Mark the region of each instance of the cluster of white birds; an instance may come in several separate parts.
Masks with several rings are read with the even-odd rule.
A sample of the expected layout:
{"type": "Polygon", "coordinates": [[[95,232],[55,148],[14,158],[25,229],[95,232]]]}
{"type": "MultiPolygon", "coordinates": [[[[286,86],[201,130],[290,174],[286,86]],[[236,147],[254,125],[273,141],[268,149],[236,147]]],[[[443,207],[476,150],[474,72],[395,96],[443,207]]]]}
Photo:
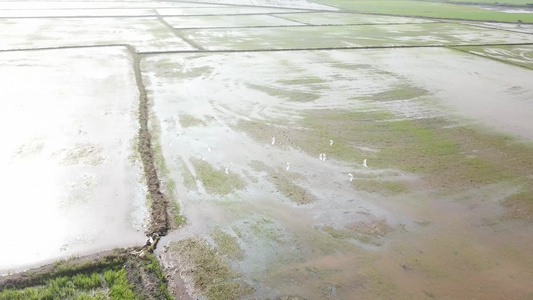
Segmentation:
{"type": "MultiPolygon", "coordinates": [[[[326,153],[320,153],[319,155],[319,159],[324,162],[326,159],[326,153]]],[[[231,164],[230,162],[230,166],[226,167],[225,170],[225,174],[229,174],[231,164]]],[[[353,174],[349,173],[348,175],[349,177],[349,181],[352,182],[354,178],[353,174]]],[[[286,171],[290,171],[290,163],[286,161],[286,171]]],[[[273,146],[276,142],[276,138],[272,136],[272,140],[271,142],[273,146]]],[[[363,164],[364,167],[367,168],[367,159],[364,159],[363,164]]],[[[206,149],[209,153],[211,152],[211,148],[207,145],[206,149]]],[[[334,140],[330,140],[329,143],[330,146],[334,144],[334,140]]],[[[200,159],[205,160],[204,156],[202,154],[200,159]]]]}
{"type": "MultiPolygon", "coordinates": [[[[319,158],[321,161],[325,161],[326,159],[326,153],[321,153],[319,154],[319,158]]],[[[348,175],[349,177],[349,181],[352,182],[354,178],[353,174],[349,173],[348,175]]],[[[364,159],[363,162],[363,166],[366,168],[368,168],[367,163],[367,159],[364,159]]],[[[290,163],[288,162],[286,162],[286,171],[289,171],[290,167],[290,163]]],[[[276,143],[276,139],[273,135],[271,143],[273,145],[276,143]]],[[[328,141],[330,142],[329,144],[331,147],[334,143],[334,141],[332,140],[328,141]]],[[[227,170],[229,169],[227,167],[226,169],[226,174],[228,174],[227,170]]]]}

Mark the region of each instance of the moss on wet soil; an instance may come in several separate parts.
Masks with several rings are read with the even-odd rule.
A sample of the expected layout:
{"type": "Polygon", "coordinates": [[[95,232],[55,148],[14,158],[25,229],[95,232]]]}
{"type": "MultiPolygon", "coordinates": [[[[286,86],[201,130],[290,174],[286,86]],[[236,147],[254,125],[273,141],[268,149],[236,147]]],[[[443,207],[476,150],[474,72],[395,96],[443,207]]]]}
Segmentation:
{"type": "Polygon", "coordinates": [[[249,164],[255,171],[267,173],[269,182],[273,184],[278,191],[279,192],[293,202],[297,204],[308,204],[314,202],[319,199],[306,189],[294,182],[298,178],[297,174],[289,173],[283,170],[276,171],[275,169],[268,167],[263,163],[259,161],[253,161],[249,164]]]}
{"type": "Polygon", "coordinates": [[[215,169],[212,165],[205,161],[197,159],[192,159],[191,162],[194,166],[198,178],[203,184],[205,188],[208,193],[215,194],[226,195],[235,191],[241,189],[245,188],[246,184],[244,180],[237,174],[233,173],[226,174],[224,170],[219,170],[215,169]]]}
{"type": "Polygon", "coordinates": [[[253,292],[253,288],[243,281],[239,279],[240,275],[231,269],[222,256],[209,246],[209,244],[203,240],[194,237],[190,237],[177,242],[170,243],[170,250],[181,257],[181,268],[183,276],[191,278],[193,288],[208,299],[236,299],[249,294],[253,292]]]}
{"type": "Polygon", "coordinates": [[[221,230],[221,229],[217,227],[210,231],[210,235],[211,237],[217,245],[216,250],[227,257],[231,259],[235,259],[242,260],[244,257],[244,253],[237,242],[237,238],[221,230]]]}

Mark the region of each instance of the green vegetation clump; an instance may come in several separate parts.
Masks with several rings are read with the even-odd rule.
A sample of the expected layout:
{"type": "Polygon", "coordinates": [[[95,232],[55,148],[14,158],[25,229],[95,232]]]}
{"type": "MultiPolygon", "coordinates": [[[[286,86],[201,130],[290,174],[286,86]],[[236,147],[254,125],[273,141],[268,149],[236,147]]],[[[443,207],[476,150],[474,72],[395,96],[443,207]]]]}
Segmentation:
{"type": "Polygon", "coordinates": [[[357,190],[364,191],[372,193],[379,193],[385,195],[393,195],[405,193],[410,191],[408,184],[402,181],[386,180],[359,178],[355,178],[351,183],[352,187],[357,190]]]}
{"type": "Polygon", "coordinates": [[[291,101],[302,102],[307,102],[317,100],[321,96],[315,93],[305,92],[292,88],[284,88],[264,86],[263,85],[249,84],[250,87],[254,89],[262,92],[274,97],[281,99],[287,99],[291,101]]]}
{"type": "Polygon", "coordinates": [[[404,86],[398,86],[386,91],[375,93],[368,97],[369,100],[378,101],[404,100],[407,100],[416,98],[427,95],[428,91],[424,89],[406,85],[404,86]]]}
{"type": "Polygon", "coordinates": [[[227,174],[222,170],[218,170],[214,168],[211,164],[202,160],[196,159],[191,160],[195,168],[198,177],[203,184],[207,192],[214,194],[226,195],[232,192],[237,189],[243,189],[246,185],[245,181],[238,175],[233,173],[227,174]]]}
{"type": "Polygon", "coordinates": [[[163,272],[160,267],[159,263],[156,258],[152,253],[148,253],[143,261],[144,265],[144,269],[148,272],[154,273],[157,277],[159,285],[155,291],[155,295],[154,295],[157,299],[161,299],[172,300],[173,299],[168,290],[165,276],[163,272]]]}
{"type": "Polygon", "coordinates": [[[253,288],[244,282],[238,279],[239,275],[230,268],[222,256],[218,254],[215,250],[211,249],[207,243],[199,238],[190,237],[183,240],[176,242],[170,244],[170,249],[186,261],[182,266],[183,273],[191,278],[194,289],[203,294],[209,300],[237,299],[253,292],[253,288]]]}
{"type": "Polygon", "coordinates": [[[19,290],[15,289],[7,289],[0,291],[0,300],[53,300],[60,299],[97,300],[101,299],[122,300],[136,299],[134,294],[126,278],[126,271],[123,269],[116,269],[106,269],[103,273],[97,272],[86,274],[77,274],[71,277],[67,276],[58,277],[48,280],[42,285],[24,288],[19,290]]]}
{"type": "Polygon", "coordinates": [[[217,250],[221,253],[227,256],[228,258],[242,260],[244,257],[244,253],[240,247],[238,243],[236,238],[229,234],[223,231],[219,227],[215,227],[211,232],[210,235],[213,239],[217,246],[217,250]]]}
{"type": "Polygon", "coordinates": [[[318,198],[307,190],[294,182],[294,176],[289,175],[285,172],[278,172],[271,168],[267,167],[264,163],[257,161],[253,161],[249,166],[258,171],[262,171],[267,173],[269,180],[276,188],[279,192],[290,200],[300,205],[312,203],[318,200],[318,198]]]}
{"type": "Polygon", "coordinates": [[[117,271],[113,270],[106,270],[104,273],[105,282],[109,288],[109,295],[110,299],[118,299],[116,300],[122,299],[126,300],[127,299],[135,299],[135,296],[130,286],[126,275],[126,271],[123,269],[117,271]]]}

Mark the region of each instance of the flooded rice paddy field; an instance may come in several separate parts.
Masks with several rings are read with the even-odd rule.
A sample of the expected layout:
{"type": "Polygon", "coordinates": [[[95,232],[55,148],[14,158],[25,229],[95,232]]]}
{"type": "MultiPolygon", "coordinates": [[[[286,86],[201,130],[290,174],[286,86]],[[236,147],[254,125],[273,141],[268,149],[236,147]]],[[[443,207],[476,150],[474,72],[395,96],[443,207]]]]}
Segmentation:
{"type": "Polygon", "coordinates": [[[300,1],[237,1],[230,5],[202,3],[200,2],[35,2],[31,10],[19,2],[1,2],[0,53],[3,105],[1,127],[4,144],[0,157],[5,200],[0,202],[0,233],[17,246],[0,249],[0,274],[5,274],[66,257],[120,247],[143,245],[150,221],[152,179],[144,167],[138,146],[148,137],[152,157],[173,224],[156,249],[170,292],[178,299],[258,299],[290,296],[294,299],[526,299],[533,296],[533,223],[533,118],[531,34],[450,21],[357,14],[300,1]],[[142,134],[145,107],[150,135],[142,134]]]}
{"type": "Polygon", "coordinates": [[[61,257],[144,243],[144,225],[146,221],[145,190],[141,165],[136,161],[135,144],[138,127],[137,118],[138,94],[131,66],[132,60],[130,53],[123,47],[97,48],[40,51],[37,56],[22,52],[0,52],[2,67],[0,86],[2,91],[1,130],[3,141],[0,153],[3,197],[0,210],[0,234],[10,238],[0,250],[0,270],[2,274],[61,257]]]}

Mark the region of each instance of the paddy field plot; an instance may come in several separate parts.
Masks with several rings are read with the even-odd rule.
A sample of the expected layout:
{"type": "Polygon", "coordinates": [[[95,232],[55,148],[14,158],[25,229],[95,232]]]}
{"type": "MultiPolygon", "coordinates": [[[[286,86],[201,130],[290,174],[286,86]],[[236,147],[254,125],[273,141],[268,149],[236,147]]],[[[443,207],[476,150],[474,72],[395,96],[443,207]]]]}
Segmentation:
{"type": "Polygon", "coordinates": [[[1,52],[2,71],[0,84],[3,99],[0,126],[3,141],[0,156],[3,199],[0,203],[0,233],[10,238],[0,250],[0,273],[4,274],[60,258],[120,247],[142,245],[145,240],[144,231],[146,220],[146,190],[141,167],[136,152],[138,93],[131,65],[132,57],[124,47],[101,47],[103,48],[40,51],[37,55],[29,56],[24,52],[1,52]]]}
{"type": "Polygon", "coordinates": [[[180,30],[184,36],[206,49],[211,50],[298,49],[315,48],[374,47],[450,45],[525,43],[533,42],[533,36],[526,34],[491,30],[458,24],[442,23],[426,23],[424,24],[371,25],[323,26],[270,28],[245,28],[233,29],[229,28],[215,29],[202,29],[180,30]]]}
{"type": "Polygon", "coordinates": [[[155,17],[141,18],[54,18],[20,19],[14,18],[0,19],[0,26],[2,30],[0,34],[0,50],[9,50],[56,47],[83,46],[128,44],[134,46],[138,51],[173,50],[188,50],[195,49],[179,37],[155,17]]]}
{"type": "MultiPolygon", "coordinates": [[[[272,297],[295,294],[314,300],[317,294],[346,300],[356,293],[363,298],[387,297],[416,298],[428,293],[459,298],[491,293],[477,275],[482,270],[500,293],[520,295],[530,291],[525,280],[533,275],[525,268],[533,263],[527,256],[533,238],[527,216],[516,215],[515,204],[530,212],[532,208],[520,195],[531,193],[530,171],[532,149],[517,138],[503,137],[498,132],[531,139],[529,114],[533,92],[526,78],[531,71],[449,49],[388,49],[384,50],[348,50],[214,54],[175,54],[147,56],[140,65],[153,111],[152,127],[158,138],[165,163],[163,182],[180,204],[189,221],[188,227],[163,239],[169,245],[161,253],[167,266],[179,257],[190,257],[202,242],[186,237],[194,236],[206,239],[233,266],[239,285],[244,283],[247,297],[272,297]],[[519,235],[525,238],[508,252],[506,243],[493,247],[495,242],[519,235]],[[466,107],[462,102],[468,102],[475,107],[489,106],[502,113],[501,117],[466,107]],[[524,274],[524,279],[514,279],[518,290],[508,288],[503,277],[524,274]],[[506,94],[506,104],[498,110],[498,94],[506,94]],[[500,84],[484,90],[479,87],[496,81],[500,84]],[[466,81],[477,94],[470,96],[466,81]],[[427,70],[430,64],[440,72],[427,70]]],[[[190,277],[189,286],[198,288],[190,277]]]]}
{"type": "Polygon", "coordinates": [[[286,26],[303,25],[296,21],[287,20],[286,18],[279,18],[274,15],[257,15],[250,14],[246,15],[226,15],[204,16],[191,16],[165,17],[164,20],[168,22],[174,28],[207,28],[215,26],[216,28],[231,27],[245,27],[278,26],[286,26]]]}
{"type": "Polygon", "coordinates": [[[457,49],[482,56],[491,58],[532,69],[533,69],[533,46],[529,45],[517,46],[482,47],[458,47],[457,49]]]}
{"type": "MultiPolygon", "coordinates": [[[[519,16],[450,4],[413,1],[327,2],[337,8],[299,0],[218,0],[213,3],[161,1],[0,2],[0,85],[2,92],[0,170],[5,201],[0,201],[0,232],[14,246],[0,249],[0,275],[76,255],[92,254],[74,261],[101,263],[96,252],[111,249],[111,264],[86,274],[100,280],[93,290],[78,289],[78,295],[111,295],[102,282],[106,267],[127,271],[127,282],[149,291],[170,292],[179,299],[472,299],[529,299],[533,294],[533,204],[533,92],[530,48],[533,43],[527,18],[517,22],[519,16]],[[157,270],[147,285],[138,270],[157,270]],[[476,19],[514,23],[480,23],[476,19]],[[156,266],[159,259],[164,275],[156,266]]],[[[10,278],[28,278],[31,273],[0,277],[0,290],[10,278]]],[[[45,292],[60,280],[30,285],[45,292]]],[[[52,270],[63,263],[54,263],[39,270],[52,270]]],[[[56,280],[57,272],[43,274],[56,280]]],[[[72,292],[69,282],[62,291],[72,292]]]]}

